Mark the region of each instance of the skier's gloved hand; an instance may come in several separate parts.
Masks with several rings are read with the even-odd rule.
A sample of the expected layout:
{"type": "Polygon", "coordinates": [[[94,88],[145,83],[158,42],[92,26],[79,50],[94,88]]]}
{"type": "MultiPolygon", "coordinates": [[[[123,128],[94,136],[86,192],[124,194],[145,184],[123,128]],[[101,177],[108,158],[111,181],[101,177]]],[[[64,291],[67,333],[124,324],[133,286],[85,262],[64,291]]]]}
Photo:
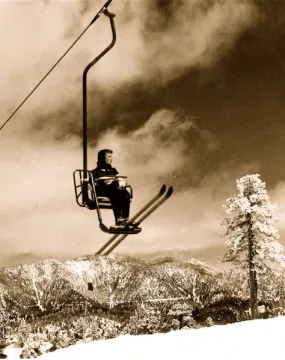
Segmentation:
{"type": "Polygon", "coordinates": [[[122,178],[118,178],[118,181],[117,179],[119,186],[119,188],[122,188],[126,186],[127,184],[126,180],[122,178]]]}

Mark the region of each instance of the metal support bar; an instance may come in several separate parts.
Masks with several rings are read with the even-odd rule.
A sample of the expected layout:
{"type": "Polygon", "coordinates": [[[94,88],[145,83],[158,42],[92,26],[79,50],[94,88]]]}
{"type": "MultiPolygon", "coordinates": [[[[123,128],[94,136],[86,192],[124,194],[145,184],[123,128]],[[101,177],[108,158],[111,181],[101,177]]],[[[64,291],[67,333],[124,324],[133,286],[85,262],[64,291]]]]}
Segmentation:
{"type": "MultiPolygon", "coordinates": [[[[112,31],[112,40],[108,47],[107,47],[91,62],[87,66],[84,70],[83,75],[83,127],[82,131],[83,137],[83,178],[87,178],[87,139],[87,82],[87,76],[88,72],[92,66],[96,63],[115,45],[116,39],[116,32],[114,20],[115,15],[109,12],[105,6],[102,11],[105,15],[109,18],[112,31]]],[[[83,202],[88,202],[88,186],[85,182],[83,185],[83,193],[82,191],[83,202]]],[[[96,21],[94,17],[93,22],[96,21]]]]}

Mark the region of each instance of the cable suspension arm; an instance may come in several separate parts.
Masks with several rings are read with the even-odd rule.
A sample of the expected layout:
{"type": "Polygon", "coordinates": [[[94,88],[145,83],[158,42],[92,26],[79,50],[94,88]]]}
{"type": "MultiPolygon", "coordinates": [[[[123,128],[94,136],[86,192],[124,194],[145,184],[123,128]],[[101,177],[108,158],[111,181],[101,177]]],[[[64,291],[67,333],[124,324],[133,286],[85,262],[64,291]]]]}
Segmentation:
{"type": "MultiPolygon", "coordinates": [[[[107,47],[91,62],[87,66],[84,70],[83,75],[83,126],[82,130],[83,140],[83,176],[86,181],[87,179],[87,175],[88,171],[87,164],[87,144],[88,140],[87,135],[87,76],[88,72],[92,66],[96,63],[115,45],[116,39],[116,32],[114,20],[115,15],[111,13],[106,9],[102,12],[109,17],[111,27],[112,31],[112,40],[108,47],[107,47]]],[[[87,186],[86,182],[83,186],[83,201],[88,201],[87,186]]]]}

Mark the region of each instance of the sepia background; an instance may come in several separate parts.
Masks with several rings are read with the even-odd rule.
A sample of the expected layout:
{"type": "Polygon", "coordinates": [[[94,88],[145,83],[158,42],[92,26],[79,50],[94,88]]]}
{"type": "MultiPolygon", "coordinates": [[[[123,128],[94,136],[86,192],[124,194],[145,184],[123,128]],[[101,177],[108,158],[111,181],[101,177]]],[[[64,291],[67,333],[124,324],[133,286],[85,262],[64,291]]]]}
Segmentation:
{"type": "MultiPolygon", "coordinates": [[[[281,234],[280,242],[285,246],[285,186],[284,181],[285,95],[285,18],[282,1],[237,0],[114,0],[108,10],[116,14],[117,44],[88,74],[89,143],[88,164],[89,169],[96,167],[97,153],[102,147],[114,149],[114,166],[125,175],[135,191],[131,211],[136,211],[165,183],[174,186],[174,196],[144,223],[142,234],[130,237],[116,250],[124,254],[148,256],[161,252],[183,256],[183,252],[216,265],[216,258],[224,252],[224,245],[220,237],[224,230],[221,223],[226,214],[222,207],[227,198],[236,192],[236,179],[250,173],[259,173],[266,183],[271,200],[279,205],[277,226],[281,234]]],[[[95,212],[80,208],[75,201],[72,174],[75,169],[82,168],[81,130],[82,122],[82,74],[85,67],[112,40],[109,20],[103,15],[87,32],[0,133],[0,267],[20,262],[48,258],[65,259],[94,253],[110,237],[99,230],[95,212]]],[[[2,124],[90,22],[104,2],[87,0],[0,0],[0,40],[1,44],[0,89],[0,118],[2,124]]],[[[111,224],[113,214],[104,212],[107,220],[111,224]]]]}

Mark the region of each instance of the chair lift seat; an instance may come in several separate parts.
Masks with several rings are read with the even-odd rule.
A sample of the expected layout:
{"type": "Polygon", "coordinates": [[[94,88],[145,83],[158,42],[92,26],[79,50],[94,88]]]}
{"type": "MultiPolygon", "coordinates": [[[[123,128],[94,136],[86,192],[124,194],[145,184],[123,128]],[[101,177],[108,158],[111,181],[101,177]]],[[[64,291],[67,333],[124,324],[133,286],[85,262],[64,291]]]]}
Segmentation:
{"type": "Polygon", "coordinates": [[[89,186],[89,198],[92,204],[92,208],[95,209],[96,209],[96,203],[95,199],[96,197],[98,202],[99,208],[104,209],[112,209],[112,206],[109,198],[105,196],[100,196],[96,194],[95,196],[95,194],[92,186],[89,186]]]}
{"type": "Polygon", "coordinates": [[[101,196],[97,196],[99,207],[103,209],[108,209],[112,208],[112,206],[109,198],[107,197],[101,196]]]}
{"type": "MultiPolygon", "coordinates": [[[[105,196],[98,196],[95,188],[97,179],[93,180],[92,172],[88,171],[89,178],[84,177],[84,173],[83,170],[75,170],[73,174],[74,185],[76,200],[77,204],[82,207],[85,207],[91,210],[97,210],[98,218],[100,225],[101,230],[107,233],[112,234],[123,234],[127,235],[132,234],[136,234],[140,232],[141,228],[135,226],[121,227],[115,226],[107,227],[102,221],[100,210],[101,208],[106,209],[113,209],[109,198],[105,196]]],[[[132,187],[128,185],[124,187],[129,190],[130,196],[130,201],[133,196],[132,187]]]]}
{"type": "MultiPolygon", "coordinates": [[[[98,179],[93,179],[91,176],[91,183],[89,187],[90,194],[89,198],[90,197],[92,201],[95,199],[95,195],[97,198],[99,208],[104,209],[112,209],[112,206],[109,198],[105,196],[101,196],[94,193],[95,191],[96,193],[96,186],[98,179]],[[92,181],[94,181],[94,188],[92,185],[92,181]]],[[[133,196],[133,192],[131,187],[130,185],[126,185],[125,187],[126,189],[128,188],[130,193],[131,199],[129,200],[131,200],[133,196]]],[[[103,179],[102,176],[101,179],[103,179]]]]}
{"type": "MultiPolygon", "coordinates": [[[[73,174],[76,201],[80,207],[86,207],[91,210],[95,210],[98,202],[99,208],[104,209],[113,209],[109,198],[105,196],[101,196],[96,193],[96,186],[98,179],[94,179],[91,171],[88,171],[88,179],[84,179],[83,170],[75,170],[73,174]],[[83,186],[86,182],[88,183],[87,190],[87,200],[89,201],[84,201],[83,192],[83,186]]],[[[130,202],[133,196],[133,192],[131,186],[127,185],[125,188],[129,190],[130,196],[130,202]]],[[[123,179],[127,177],[122,176],[123,179]]]]}

